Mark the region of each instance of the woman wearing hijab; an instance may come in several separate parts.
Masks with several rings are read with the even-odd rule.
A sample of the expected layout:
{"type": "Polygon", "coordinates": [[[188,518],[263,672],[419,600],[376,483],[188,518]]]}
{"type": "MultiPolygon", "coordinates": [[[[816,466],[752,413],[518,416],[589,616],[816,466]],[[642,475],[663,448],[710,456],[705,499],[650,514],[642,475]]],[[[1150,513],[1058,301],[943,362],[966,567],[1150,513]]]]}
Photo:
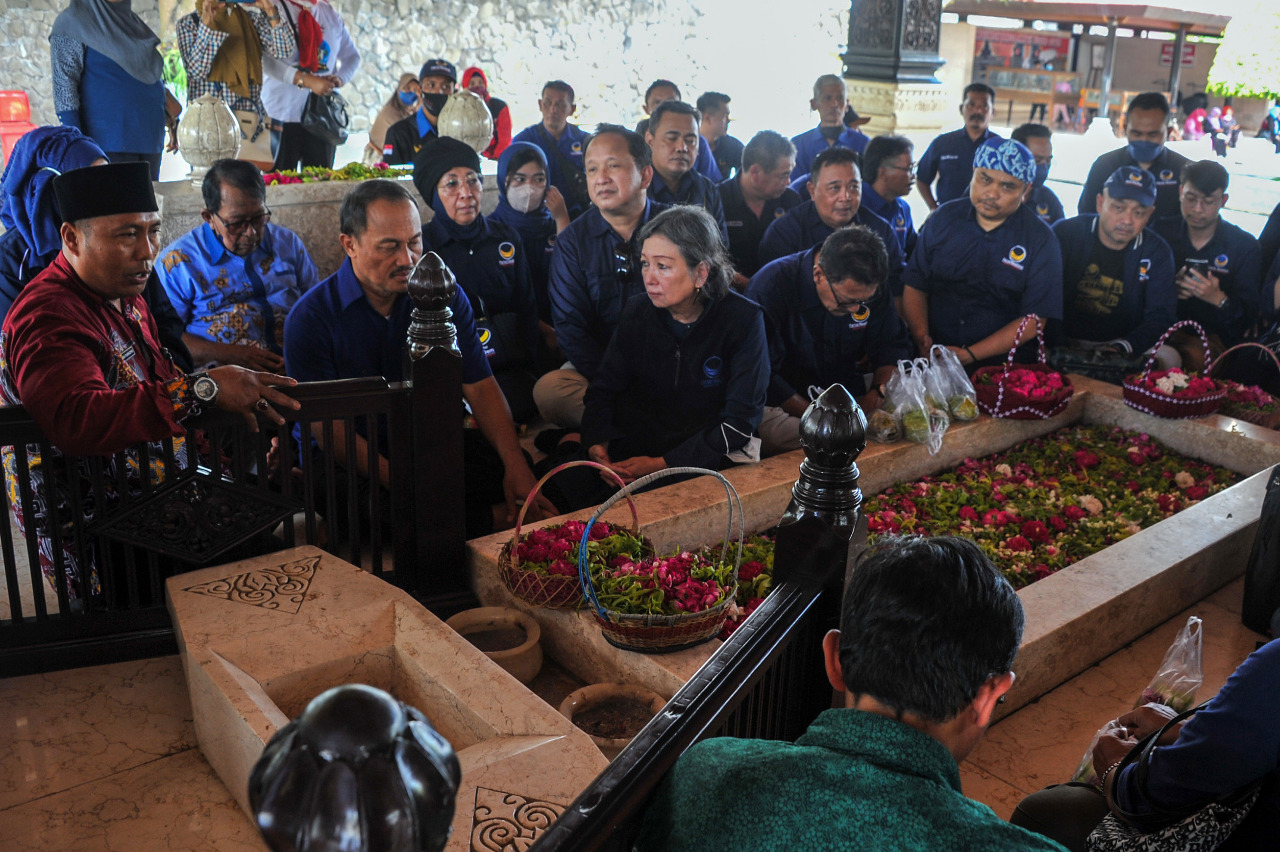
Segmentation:
{"type": "Polygon", "coordinates": [[[261,58],[265,77],[262,88],[262,100],[268,115],[283,125],[273,167],[278,170],[294,170],[311,166],[332,168],[337,147],[310,133],[300,122],[310,93],[323,96],[350,82],[361,65],[361,58],[339,13],[325,0],[274,0],[295,37],[296,49],[284,61],[266,53],[261,58]]]}
{"type": "Polygon", "coordinates": [[[547,348],[553,352],[556,348],[547,290],[550,264],[556,237],[569,224],[570,219],[562,194],[548,182],[548,166],[545,154],[536,144],[515,141],[499,156],[497,172],[499,200],[495,211],[488,217],[489,221],[509,226],[517,233],[528,265],[537,303],[540,330],[547,348]]]}
{"type": "Polygon", "coordinates": [[[187,74],[187,103],[209,93],[224,101],[236,116],[241,128],[241,148],[238,158],[252,163],[265,171],[271,170],[273,158],[270,147],[270,121],[261,99],[263,76],[263,49],[276,59],[286,59],[297,50],[294,35],[272,0],[255,0],[243,3],[225,3],[218,0],[195,0],[195,10],[179,19],[176,26],[178,46],[187,74]]]}
{"type": "Polygon", "coordinates": [[[390,126],[414,114],[418,107],[420,88],[418,79],[413,73],[405,73],[400,76],[398,84],[380,110],[372,124],[369,135],[369,141],[365,150],[364,161],[367,166],[383,162],[383,153],[386,136],[390,126]]]}
{"type": "MultiPolygon", "coordinates": [[[[43,126],[28,132],[16,143],[0,180],[0,224],[6,229],[0,237],[0,324],[23,288],[55,259],[62,247],[60,232],[63,221],[58,210],[52,185],[55,177],[65,172],[87,167],[107,164],[106,156],[98,144],[73,127],[43,126]]],[[[193,368],[190,355],[182,339],[185,327],[153,273],[143,294],[159,328],[161,341],[181,368],[188,372],[193,368]]]]}
{"type": "Polygon", "coordinates": [[[58,15],[50,33],[50,46],[55,108],[62,125],[76,128],[96,141],[111,162],[145,161],[150,165],[152,180],[158,180],[163,151],[167,98],[162,79],[162,60],[158,50],[159,38],[131,8],[131,0],[70,0],[70,5],[58,15]]]}
{"type": "Polygon", "coordinates": [[[424,199],[431,205],[435,217],[423,227],[423,251],[435,251],[450,268],[472,305],[478,334],[493,373],[518,424],[530,421],[538,414],[531,393],[537,377],[535,355],[538,334],[537,305],[526,259],[516,230],[481,215],[482,186],[479,156],[469,145],[449,137],[441,137],[421,150],[414,164],[413,182],[424,199]]]}
{"type": "Polygon", "coordinates": [[[462,77],[462,86],[481,96],[489,107],[494,125],[494,133],[489,146],[482,153],[487,159],[498,159],[504,150],[510,145],[512,134],[512,122],[507,102],[490,96],[487,77],[481,68],[472,66],[464,70],[462,77]]]}

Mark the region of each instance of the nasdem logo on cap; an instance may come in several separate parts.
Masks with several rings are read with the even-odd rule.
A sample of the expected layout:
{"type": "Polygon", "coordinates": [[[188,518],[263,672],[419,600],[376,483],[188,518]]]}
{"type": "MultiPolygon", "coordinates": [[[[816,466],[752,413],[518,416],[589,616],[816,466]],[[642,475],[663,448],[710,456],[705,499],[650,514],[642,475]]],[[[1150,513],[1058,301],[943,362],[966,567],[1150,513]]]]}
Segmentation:
{"type": "Polygon", "coordinates": [[[1141,186],[1143,182],[1143,173],[1139,171],[1131,171],[1126,176],[1126,183],[1130,185],[1141,186]]]}

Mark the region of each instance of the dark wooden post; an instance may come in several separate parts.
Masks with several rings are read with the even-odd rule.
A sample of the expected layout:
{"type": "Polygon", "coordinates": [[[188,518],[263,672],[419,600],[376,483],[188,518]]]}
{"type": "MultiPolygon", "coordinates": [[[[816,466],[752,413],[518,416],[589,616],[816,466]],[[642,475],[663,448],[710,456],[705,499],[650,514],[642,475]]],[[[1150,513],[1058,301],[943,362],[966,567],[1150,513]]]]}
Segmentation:
{"type": "Polygon", "coordinates": [[[939,54],[942,0],[851,0],[848,36],[848,51],[842,57],[845,67],[845,77],[862,80],[876,80],[901,84],[940,84],[935,72],[945,63],[939,54]]]}
{"type": "Polygon", "coordinates": [[[801,421],[801,441],[806,457],[802,463],[792,499],[778,526],[775,554],[774,584],[791,582],[833,588],[836,601],[847,572],[866,543],[866,522],[861,510],[862,501],[856,459],[866,447],[866,417],[850,393],[839,383],[828,388],[809,406],[801,421]]]}
{"type": "Polygon", "coordinates": [[[396,565],[397,577],[404,571],[411,581],[398,583],[420,598],[443,599],[470,595],[466,569],[461,377],[461,355],[449,305],[458,293],[454,274],[433,251],[424,255],[411,273],[408,292],[414,304],[407,336],[405,374],[411,383],[411,422],[414,467],[413,482],[415,517],[409,520],[415,527],[416,545],[413,566],[396,565]]]}

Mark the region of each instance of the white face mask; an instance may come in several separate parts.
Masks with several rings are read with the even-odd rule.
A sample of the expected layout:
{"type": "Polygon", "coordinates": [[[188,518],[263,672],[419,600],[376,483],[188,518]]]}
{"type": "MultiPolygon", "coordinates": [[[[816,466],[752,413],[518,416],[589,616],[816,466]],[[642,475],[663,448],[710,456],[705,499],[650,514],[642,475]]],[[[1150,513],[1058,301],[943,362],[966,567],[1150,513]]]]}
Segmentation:
{"type": "Polygon", "coordinates": [[[507,201],[512,208],[521,213],[529,213],[539,208],[543,203],[545,196],[545,190],[536,188],[530,185],[511,187],[507,193],[507,201]]]}

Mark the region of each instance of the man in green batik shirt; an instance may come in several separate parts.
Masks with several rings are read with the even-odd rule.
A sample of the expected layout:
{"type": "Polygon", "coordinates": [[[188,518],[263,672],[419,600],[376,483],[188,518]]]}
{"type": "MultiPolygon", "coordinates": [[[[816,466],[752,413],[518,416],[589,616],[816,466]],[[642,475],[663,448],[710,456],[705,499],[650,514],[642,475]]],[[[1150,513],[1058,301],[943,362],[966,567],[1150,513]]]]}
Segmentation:
{"type": "Polygon", "coordinates": [[[893,539],[870,550],[855,570],[844,598],[840,630],[828,633],[822,642],[826,668],[833,688],[845,693],[845,707],[824,711],[795,743],[722,738],[701,741],[683,754],[656,792],[636,847],[641,852],[653,850],[784,850],[798,852],[851,848],[883,850],[1058,850],[1058,844],[1002,821],[989,808],[962,795],[958,765],[979,742],[1000,699],[1014,682],[1011,666],[1020,642],[1024,614],[1014,589],[975,544],[960,538],[893,539]]]}

